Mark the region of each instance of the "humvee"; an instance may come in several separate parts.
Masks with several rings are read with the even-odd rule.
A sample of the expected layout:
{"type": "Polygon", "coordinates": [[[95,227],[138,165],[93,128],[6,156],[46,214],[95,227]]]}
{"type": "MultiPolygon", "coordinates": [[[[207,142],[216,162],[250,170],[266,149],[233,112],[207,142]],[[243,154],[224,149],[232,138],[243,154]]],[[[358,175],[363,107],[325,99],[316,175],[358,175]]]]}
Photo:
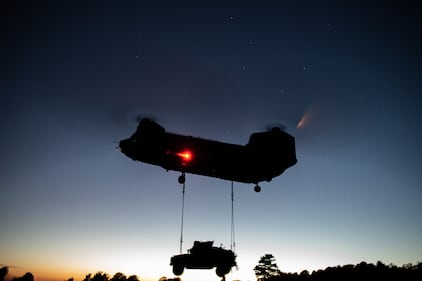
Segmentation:
{"type": "Polygon", "coordinates": [[[193,247],[189,250],[187,254],[182,254],[171,257],[170,265],[174,266],[173,267],[173,273],[178,276],[183,274],[184,268],[191,269],[211,269],[216,267],[216,272],[217,276],[222,277],[229,273],[232,267],[236,265],[236,257],[233,251],[225,249],[221,247],[213,247],[213,241],[209,241],[203,242],[199,241],[195,241],[193,247]]]}

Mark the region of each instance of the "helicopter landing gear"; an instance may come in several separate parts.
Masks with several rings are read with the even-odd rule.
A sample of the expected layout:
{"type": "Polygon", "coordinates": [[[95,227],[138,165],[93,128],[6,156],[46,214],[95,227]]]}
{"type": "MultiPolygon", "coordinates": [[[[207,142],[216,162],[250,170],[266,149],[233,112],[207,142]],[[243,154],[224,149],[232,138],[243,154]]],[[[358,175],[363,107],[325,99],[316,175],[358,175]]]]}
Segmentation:
{"type": "Polygon", "coordinates": [[[257,183],[254,188],[254,191],[258,193],[261,191],[261,188],[257,183]]]}
{"type": "Polygon", "coordinates": [[[180,184],[184,184],[186,179],[185,174],[186,173],[181,173],[183,174],[179,176],[178,179],[178,183],[180,184]]]}

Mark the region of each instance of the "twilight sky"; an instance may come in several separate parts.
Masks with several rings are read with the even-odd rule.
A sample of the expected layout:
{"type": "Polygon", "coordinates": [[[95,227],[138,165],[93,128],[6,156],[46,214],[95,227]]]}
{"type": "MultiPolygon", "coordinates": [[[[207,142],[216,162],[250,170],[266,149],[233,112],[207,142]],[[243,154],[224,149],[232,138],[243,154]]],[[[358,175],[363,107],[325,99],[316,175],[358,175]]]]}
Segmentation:
{"type": "MultiPolygon", "coordinates": [[[[181,188],[177,181],[178,173],[130,160],[118,151],[114,142],[130,136],[136,128],[135,115],[154,116],[168,131],[245,145],[252,132],[265,130],[269,125],[282,124],[296,137],[298,164],[270,183],[262,183],[262,193],[253,193],[253,185],[235,183],[235,221],[238,270],[228,275],[227,279],[255,280],[253,268],[264,254],[273,253],[282,272],[298,272],[363,261],[401,264],[422,261],[422,169],[421,96],[421,7],[414,1],[273,1],[126,1],[39,1],[7,1],[1,11],[0,154],[0,266],[9,266],[11,276],[31,271],[37,280],[63,280],[72,276],[79,281],[88,272],[137,274],[143,280],[157,280],[162,276],[173,277],[169,263],[171,256],[179,253],[181,188]]],[[[188,174],[186,185],[184,251],[191,247],[194,240],[214,240],[217,245],[230,246],[230,182],[188,174]]],[[[214,271],[186,270],[181,280],[219,280],[214,271]]]]}

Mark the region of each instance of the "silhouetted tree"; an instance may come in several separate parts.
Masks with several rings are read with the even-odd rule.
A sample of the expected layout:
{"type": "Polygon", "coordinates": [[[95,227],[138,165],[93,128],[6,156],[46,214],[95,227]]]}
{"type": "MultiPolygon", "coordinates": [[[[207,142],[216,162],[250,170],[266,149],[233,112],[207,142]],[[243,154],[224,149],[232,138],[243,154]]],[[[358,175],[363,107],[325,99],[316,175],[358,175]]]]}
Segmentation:
{"type": "Polygon", "coordinates": [[[178,277],[172,278],[168,278],[164,276],[162,277],[157,281],[180,281],[182,280],[178,277]]]}
{"type": "Polygon", "coordinates": [[[107,273],[104,273],[100,271],[101,272],[98,272],[92,277],[90,281],[108,281],[109,279],[109,277],[107,273]]]}
{"type": "Polygon", "coordinates": [[[300,276],[302,279],[303,280],[309,277],[310,275],[309,271],[307,270],[303,270],[300,274],[300,276]]]}
{"type": "Polygon", "coordinates": [[[4,281],[5,279],[5,277],[8,273],[8,267],[4,266],[6,267],[2,267],[0,270],[0,281],[4,281]]]}
{"type": "Polygon", "coordinates": [[[117,272],[110,280],[111,281],[127,281],[127,280],[126,276],[122,273],[121,272],[117,272]]]}
{"type": "Polygon", "coordinates": [[[34,277],[32,273],[28,272],[26,273],[21,277],[16,277],[11,280],[13,281],[34,281],[34,277]]]}
{"type": "Polygon", "coordinates": [[[128,277],[127,280],[128,281],[140,281],[140,280],[136,275],[132,275],[128,277]]]}
{"type": "Polygon", "coordinates": [[[274,256],[271,254],[266,254],[259,259],[258,265],[255,266],[254,271],[257,278],[257,280],[266,280],[272,277],[278,276],[282,273],[281,272],[276,264],[274,256]]]}
{"type": "Polygon", "coordinates": [[[100,271],[93,275],[91,273],[87,274],[83,280],[84,281],[140,281],[140,280],[136,275],[132,275],[128,277],[122,273],[120,272],[115,273],[113,277],[111,279],[108,274],[100,271]]]}

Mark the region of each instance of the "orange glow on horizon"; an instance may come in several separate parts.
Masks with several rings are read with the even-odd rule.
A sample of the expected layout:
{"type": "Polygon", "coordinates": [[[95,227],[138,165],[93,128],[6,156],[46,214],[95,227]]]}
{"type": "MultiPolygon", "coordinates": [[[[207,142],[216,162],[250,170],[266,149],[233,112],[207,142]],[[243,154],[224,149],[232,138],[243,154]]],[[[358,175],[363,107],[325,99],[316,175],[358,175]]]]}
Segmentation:
{"type": "MultiPolygon", "coordinates": [[[[156,277],[142,275],[142,276],[138,273],[131,273],[122,271],[110,272],[106,270],[75,270],[64,269],[60,270],[54,269],[48,269],[46,268],[42,270],[36,269],[25,269],[18,267],[11,266],[13,267],[8,267],[8,273],[5,277],[5,281],[10,281],[16,278],[22,277],[25,274],[29,272],[34,276],[35,281],[39,280],[48,281],[60,281],[67,280],[71,278],[76,281],[81,281],[85,278],[87,274],[91,274],[93,277],[96,273],[101,272],[107,274],[111,279],[115,273],[119,272],[123,273],[127,277],[132,275],[136,275],[141,281],[156,281],[160,278],[155,276],[156,277]]],[[[5,266],[7,267],[7,265],[0,266],[0,267],[5,266]]]]}

